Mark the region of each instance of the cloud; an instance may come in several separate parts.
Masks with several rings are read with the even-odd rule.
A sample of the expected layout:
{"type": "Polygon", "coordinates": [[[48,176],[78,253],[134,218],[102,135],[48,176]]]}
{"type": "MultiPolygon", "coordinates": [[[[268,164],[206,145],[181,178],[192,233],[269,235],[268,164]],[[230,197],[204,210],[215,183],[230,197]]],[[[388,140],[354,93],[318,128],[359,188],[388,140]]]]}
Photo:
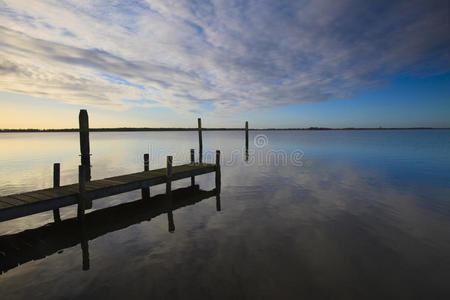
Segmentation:
{"type": "Polygon", "coordinates": [[[0,1],[0,90],[56,99],[71,103],[81,103],[115,109],[124,109],[145,104],[140,99],[152,99],[144,105],[162,105],[181,112],[200,112],[213,110],[217,113],[222,113],[269,108],[280,105],[322,101],[353,96],[362,89],[375,86],[382,80],[394,74],[411,71],[423,75],[450,70],[448,22],[448,4],[441,1],[378,1],[369,3],[354,0],[338,1],[327,0],[309,1],[165,1],[38,1],[0,1]]]}

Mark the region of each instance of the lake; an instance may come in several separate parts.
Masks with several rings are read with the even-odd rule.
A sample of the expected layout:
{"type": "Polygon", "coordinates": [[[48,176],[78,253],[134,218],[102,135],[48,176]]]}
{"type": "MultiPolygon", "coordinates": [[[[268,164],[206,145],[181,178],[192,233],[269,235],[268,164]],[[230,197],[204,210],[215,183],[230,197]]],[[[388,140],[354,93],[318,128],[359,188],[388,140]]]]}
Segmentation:
{"type": "MultiPolygon", "coordinates": [[[[1,299],[39,298],[52,299],[108,298],[197,299],[328,299],[450,299],[450,130],[337,130],[333,131],[250,131],[250,151],[246,158],[244,131],[203,131],[204,162],[214,162],[216,148],[222,152],[221,197],[207,193],[215,188],[214,173],[195,177],[200,189],[197,196],[180,194],[178,207],[172,211],[175,231],[169,232],[168,216],[163,208],[164,198],[155,198],[155,204],[142,204],[140,190],[93,201],[92,217],[86,225],[89,238],[79,241],[74,223],[51,238],[54,229],[52,211],[0,223],[0,246],[15,240],[9,247],[20,249],[21,238],[26,236],[35,243],[24,255],[35,259],[23,259],[0,250],[0,262],[4,271],[0,276],[1,299]],[[109,208],[129,202],[126,213],[109,208]]],[[[0,196],[52,186],[52,164],[61,162],[61,184],[76,183],[78,178],[79,148],[78,133],[0,133],[0,196]]],[[[189,150],[198,146],[197,132],[91,132],[91,159],[93,180],[143,170],[143,153],[150,153],[150,169],[164,167],[167,155],[173,155],[175,165],[189,162],[189,150]]],[[[62,220],[76,217],[76,206],[61,209],[62,220]]],[[[189,186],[190,178],[172,183],[174,191],[189,186]]],[[[165,185],[151,187],[151,196],[165,193],[165,185]]]]}

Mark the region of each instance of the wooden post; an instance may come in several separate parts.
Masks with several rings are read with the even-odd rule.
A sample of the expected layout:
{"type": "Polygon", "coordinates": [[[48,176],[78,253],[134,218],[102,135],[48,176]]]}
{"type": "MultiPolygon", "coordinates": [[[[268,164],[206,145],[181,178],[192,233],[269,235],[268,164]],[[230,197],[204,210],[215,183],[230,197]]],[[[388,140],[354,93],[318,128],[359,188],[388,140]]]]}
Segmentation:
{"type": "Polygon", "coordinates": [[[78,204],[77,217],[79,221],[80,222],[84,222],[85,213],[86,205],[86,191],[85,182],[86,184],[85,166],[81,165],[79,167],[79,191],[78,204]]]}
{"type": "Polygon", "coordinates": [[[220,150],[216,150],[216,163],[215,180],[217,193],[220,193],[221,187],[221,177],[220,160],[220,150]]]}
{"type": "MultiPolygon", "coordinates": [[[[142,193],[142,199],[149,199],[150,195],[150,188],[148,187],[141,189],[142,193]]],[[[145,154],[144,155],[144,171],[149,171],[149,154],[147,153],[145,154]]]]}
{"type": "Polygon", "coordinates": [[[216,211],[221,211],[221,203],[220,199],[221,185],[221,178],[220,159],[220,150],[216,150],[216,171],[215,175],[216,191],[216,211]]]}
{"type": "Polygon", "coordinates": [[[246,121],[245,124],[245,139],[246,151],[248,154],[249,144],[248,128],[248,121],[246,121]]]}
{"type": "Polygon", "coordinates": [[[199,163],[202,163],[202,147],[203,149],[202,142],[202,133],[201,118],[198,118],[198,127],[199,143],[199,163]]]}
{"type": "MultiPolygon", "coordinates": [[[[195,152],[194,154],[195,150],[194,149],[190,149],[190,160],[192,165],[196,164],[195,163],[195,152]]],[[[195,176],[191,176],[191,186],[194,186],[195,184],[195,176]]]]}
{"type": "Polygon", "coordinates": [[[84,110],[80,110],[79,117],[79,131],[80,143],[81,159],[81,163],[85,168],[85,175],[86,181],[90,181],[91,177],[90,162],[90,156],[89,133],[89,126],[88,115],[87,111],[83,109],[84,110]]]}
{"type": "MultiPolygon", "coordinates": [[[[60,186],[60,163],[54,163],[53,168],[53,187],[55,188],[60,186]]],[[[53,215],[55,224],[56,223],[61,222],[60,213],[59,208],[53,210],[53,215]]]]}
{"type": "Polygon", "coordinates": [[[149,171],[149,154],[147,153],[145,154],[144,155],[144,171],[149,171]]]}
{"type": "Polygon", "coordinates": [[[166,183],[166,194],[171,194],[171,189],[172,171],[172,165],[173,157],[171,156],[167,156],[166,169],[167,182],[166,183]]]}
{"type": "Polygon", "coordinates": [[[220,198],[221,182],[220,163],[220,150],[216,150],[216,211],[221,211],[220,198]]]}
{"type": "Polygon", "coordinates": [[[169,232],[172,232],[171,233],[175,231],[175,226],[173,218],[172,205],[172,193],[171,189],[172,173],[172,165],[173,157],[171,156],[167,156],[166,171],[167,180],[166,183],[166,193],[167,199],[168,213],[167,211],[168,218],[168,222],[169,232]]]}
{"type": "Polygon", "coordinates": [[[191,164],[194,164],[195,162],[195,151],[194,149],[190,149],[190,160],[191,164]]]}

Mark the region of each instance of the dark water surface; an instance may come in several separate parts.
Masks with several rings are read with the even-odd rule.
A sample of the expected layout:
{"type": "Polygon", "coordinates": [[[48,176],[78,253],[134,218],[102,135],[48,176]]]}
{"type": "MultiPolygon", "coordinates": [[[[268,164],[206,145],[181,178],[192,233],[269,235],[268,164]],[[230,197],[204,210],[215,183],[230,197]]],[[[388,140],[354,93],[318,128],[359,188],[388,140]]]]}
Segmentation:
{"type": "MultiPolygon", "coordinates": [[[[214,194],[214,173],[196,177],[201,191],[179,190],[190,185],[189,179],[175,182],[173,188],[178,189],[173,208],[174,232],[170,233],[164,196],[152,198],[151,204],[140,201],[140,190],[95,201],[92,214],[88,215],[84,235],[75,220],[76,206],[61,209],[63,225],[57,228],[53,225],[51,212],[0,223],[0,265],[4,273],[0,275],[0,299],[40,298],[51,299],[107,298],[184,299],[351,299],[450,299],[450,130],[399,131],[296,131],[250,132],[250,152],[247,162],[243,154],[244,132],[204,132],[205,161],[213,162],[216,148],[222,151],[222,183],[220,199],[214,194]]],[[[76,183],[79,160],[78,134],[73,133],[2,133],[0,137],[0,196],[52,186],[52,163],[61,162],[61,184],[76,183]]],[[[149,152],[151,168],[164,167],[166,155],[174,155],[174,165],[189,162],[189,149],[197,147],[197,132],[128,132],[124,133],[91,133],[92,177],[96,179],[142,170],[143,166],[142,154],[149,152]]],[[[151,189],[152,196],[163,193],[166,188],[162,185],[151,189]]]]}

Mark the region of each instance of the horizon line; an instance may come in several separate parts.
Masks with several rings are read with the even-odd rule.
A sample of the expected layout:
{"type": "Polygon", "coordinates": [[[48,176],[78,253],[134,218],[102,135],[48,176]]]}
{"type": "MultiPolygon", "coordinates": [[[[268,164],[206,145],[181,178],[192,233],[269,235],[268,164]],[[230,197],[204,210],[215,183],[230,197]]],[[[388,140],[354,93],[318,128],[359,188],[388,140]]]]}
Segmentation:
{"type": "MultiPolygon", "coordinates": [[[[248,128],[249,131],[258,131],[295,130],[367,130],[442,130],[448,130],[450,127],[337,127],[319,127],[313,126],[311,127],[297,127],[275,128],[248,128]]],[[[94,132],[112,132],[155,131],[196,131],[199,129],[195,127],[106,127],[102,128],[90,128],[89,131],[94,132]]],[[[0,129],[0,133],[27,132],[78,132],[79,128],[57,128],[53,129],[47,128],[48,129],[28,128],[4,128],[0,129]]],[[[202,130],[211,131],[245,131],[245,127],[213,127],[209,128],[202,128],[202,130]]]]}

